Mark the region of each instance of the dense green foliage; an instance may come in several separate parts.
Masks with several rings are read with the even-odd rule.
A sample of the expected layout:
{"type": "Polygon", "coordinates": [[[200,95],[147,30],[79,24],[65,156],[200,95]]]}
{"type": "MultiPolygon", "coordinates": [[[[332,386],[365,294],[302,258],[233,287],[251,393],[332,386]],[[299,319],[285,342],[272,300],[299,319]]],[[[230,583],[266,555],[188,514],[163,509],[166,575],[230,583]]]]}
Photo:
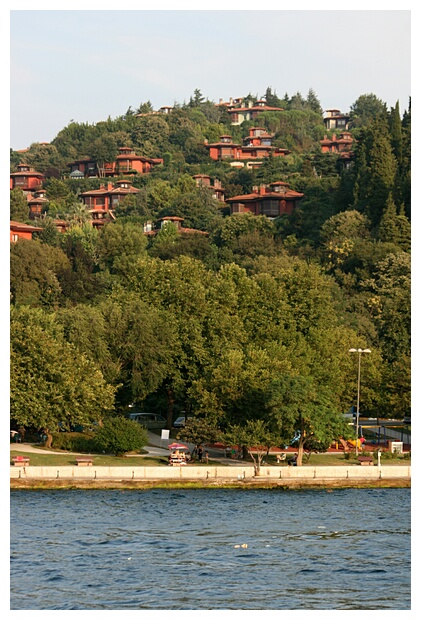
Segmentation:
{"type": "Polygon", "coordinates": [[[120,416],[105,419],[103,423],[96,431],[94,437],[94,443],[96,451],[114,455],[121,456],[128,452],[135,451],[140,451],[147,443],[147,432],[145,428],[137,422],[120,416]]]}
{"type": "MultiPolygon", "coordinates": [[[[285,111],[260,114],[258,123],[274,135],[274,143],[291,151],[285,158],[268,158],[258,170],[234,169],[226,162],[212,162],[203,144],[229,132],[237,142],[247,135],[251,122],[232,127],[226,111],[205,99],[198,89],[187,103],[166,115],[150,114],[150,103],[139,105],[138,116],[130,109],[123,116],[92,125],[70,122],[48,146],[31,145],[24,159],[45,175],[49,212],[38,224],[44,229],[35,239],[11,245],[11,415],[14,423],[39,428],[104,421],[102,450],[117,452],[140,448],[142,441],[122,426],[127,421],[113,415],[133,403],[166,416],[169,424],[183,411],[192,419],[191,436],[213,435],[214,429],[245,442],[244,428],[252,438],[288,445],[299,436],[299,448],[325,444],[346,433],[339,416],[356,402],[357,359],[348,353],[350,347],[370,347],[373,353],[363,359],[360,412],[371,416],[402,417],[410,413],[410,107],[400,119],[398,104],[390,112],[373,94],[360,97],[351,109],[352,131],[357,140],[354,163],[346,169],[338,165],[338,157],[321,154],[319,140],[327,133],[316,93],[279,98],[269,87],[265,96],[269,104],[285,111]],[[134,175],[133,184],[141,192],[124,200],[115,211],[116,221],[96,231],[86,221],[86,211],[80,207],[79,192],[99,187],[100,179],[69,180],[67,165],[73,158],[92,157],[102,164],[122,146],[131,146],[140,155],[163,158],[165,163],[146,175],[134,175]],[[254,185],[282,180],[305,195],[298,210],[273,221],[247,214],[231,216],[206,188],[196,187],[193,175],[201,173],[220,180],[227,197],[250,192],[254,185]],[[168,215],[183,217],[185,226],[208,233],[181,237],[170,224],[152,239],[143,235],[143,222],[168,215]],[[57,233],[51,221],[59,216],[72,222],[66,234],[57,233]],[[195,415],[203,421],[195,428],[195,415]],[[109,443],[118,435],[120,444],[109,443]]],[[[11,216],[26,222],[23,196],[15,189],[11,196],[11,216]]],[[[11,155],[12,171],[20,159],[15,152],[11,155]]]]}

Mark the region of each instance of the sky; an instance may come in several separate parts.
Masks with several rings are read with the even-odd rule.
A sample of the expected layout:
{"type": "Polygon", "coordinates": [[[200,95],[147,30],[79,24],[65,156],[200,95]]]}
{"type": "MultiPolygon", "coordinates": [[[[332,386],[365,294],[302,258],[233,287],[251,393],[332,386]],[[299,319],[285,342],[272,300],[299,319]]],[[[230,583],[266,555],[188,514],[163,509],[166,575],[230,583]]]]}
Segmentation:
{"type": "MultiPolygon", "coordinates": [[[[300,92],[305,98],[312,88],[324,109],[336,108],[346,113],[360,95],[373,93],[390,107],[399,102],[401,113],[408,107],[411,90],[411,12],[402,2],[402,9],[308,10],[294,3],[299,10],[272,10],[283,3],[246,3],[241,6],[263,6],[262,10],[225,10],[223,2],[212,2],[214,9],[192,10],[181,4],[157,3],[152,6],[175,6],[176,10],[130,10],[131,3],[126,1],[127,10],[96,9],[95,5],[106,7],[106,3],[80,3],[76,1],[60,10],[50,10],[50,4],[27,3],[15,1],[10,8],[10,147],[15,150],[25,149],[35,142],[49,142],[72,121],[91,124],[124,115],[128,108],[136,109],[142,102],[150,101],[155,108],[187,102],[197,87],[205,98],[215,102],[250,94],[263,96],[268,86],[280,97],[300,92]],[[79,6],[88,6],[90,10],[81,10],[79,6]]],[[[132,6],[143,7],[138,1],[132,6]]]]}

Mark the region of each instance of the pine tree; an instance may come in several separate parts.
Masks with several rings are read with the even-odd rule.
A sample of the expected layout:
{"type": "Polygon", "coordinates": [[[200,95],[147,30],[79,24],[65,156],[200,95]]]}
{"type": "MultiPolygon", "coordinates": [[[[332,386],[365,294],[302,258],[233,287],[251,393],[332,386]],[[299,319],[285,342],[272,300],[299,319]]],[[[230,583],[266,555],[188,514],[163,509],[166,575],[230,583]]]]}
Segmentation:
{"type": "Polygon", "coordinates": [[[355,165],[354,207],[366,214],[370,218],[373,229],[378,227],[383,214],[386,208],[389,195],[393,189],[396,181],[397,163],[392,151],[389,137],[387,124],[381,119],[369,127],[364,133],[358,146],[355,165]]]}
{"type": "Polygon", "coordinates": [[[319,114],[323,114],[323,110],[321,106],[320,102],[315,92],[312,88],[310,88],[307,97],[306,103],[309,108],[313,111],[319,114]]]}
{"type": "Polygon", "coordinates": [[[396,106],[391,108],[389,127],[391,144],[393,153],[397,161],[398,165],[398,169],[400,169],[402,165],[403,154],[402,133],[402,126],[399,109],[399,101],[397,101],[396,106]]]}
{"type": "Polygon", "coordinates": [[[397,216],[396,207],[391,195],[390,193],[387,202],[386,207],[380,221],[379,227],[378,234],[379,239],[384,242],[390,242],[395,243],[398,236],[398,229],[396,220],[397,216]]]}

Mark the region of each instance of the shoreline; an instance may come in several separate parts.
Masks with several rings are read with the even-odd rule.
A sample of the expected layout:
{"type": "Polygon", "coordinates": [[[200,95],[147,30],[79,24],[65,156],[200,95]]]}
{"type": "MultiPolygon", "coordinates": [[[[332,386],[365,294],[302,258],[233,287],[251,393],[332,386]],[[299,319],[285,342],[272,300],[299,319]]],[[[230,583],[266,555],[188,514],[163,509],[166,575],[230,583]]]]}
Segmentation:
{"type": "Polygon", "coordinates": [[[151,480],[147,481],[131,480],[78,480],[60,479],[47,480],[18,478],[10,480],[10,490],[54,490],[58,489],[71,490],[122,490],[181,489],[266,489],[292,490],[313,489],[322,489],[326,490],[348,488],[411,488],[411,480],[407,478],[381,479],[372,480],[350,479],[294,479],[274,481],[264,480],[242,480],[238,481],[228,480],[202,480],[198,481],[190,480],[179,481],[171,480],[151,480]]]}

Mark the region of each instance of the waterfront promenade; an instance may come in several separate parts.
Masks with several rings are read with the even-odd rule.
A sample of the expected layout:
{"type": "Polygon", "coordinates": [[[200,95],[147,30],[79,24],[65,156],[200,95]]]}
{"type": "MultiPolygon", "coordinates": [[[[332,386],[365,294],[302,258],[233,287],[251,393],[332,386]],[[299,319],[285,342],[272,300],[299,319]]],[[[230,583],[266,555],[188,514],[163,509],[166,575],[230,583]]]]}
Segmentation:
{"type": "MultiPolygon", "coordinates": [[[[82,487],[127,486],[137,486],[169,483],[179,484],[198,483],[206,486],[232,484],[243,486],[267,485],[293,487],[311,486],[315,487],[326,486],[410,486],[411,476],[411,465],[383,465],[363,466],[355,464],[339,466],[316,466],[308,465],[300,467],[271,466],[263,465],[258,476],[253,465],[246,461],[233,463],[229,460],[221,458],[220,463],[203,466],[154,466],[142,465],[139,458],[139,466],[95,466],[29,466],[23,465],[10,467],[10,476],[11,486],[15,488],[25,488],[45,483],[49,486],[78,486],[82,487]]],[[[11,445],[11,449],[28,452],[38,452],[43,450],[24,444],[11,445]]],[[[168,450],[164,448],[152,447],[147,449],[149,454],[162,455],[168,454],[168,450]]]]}

